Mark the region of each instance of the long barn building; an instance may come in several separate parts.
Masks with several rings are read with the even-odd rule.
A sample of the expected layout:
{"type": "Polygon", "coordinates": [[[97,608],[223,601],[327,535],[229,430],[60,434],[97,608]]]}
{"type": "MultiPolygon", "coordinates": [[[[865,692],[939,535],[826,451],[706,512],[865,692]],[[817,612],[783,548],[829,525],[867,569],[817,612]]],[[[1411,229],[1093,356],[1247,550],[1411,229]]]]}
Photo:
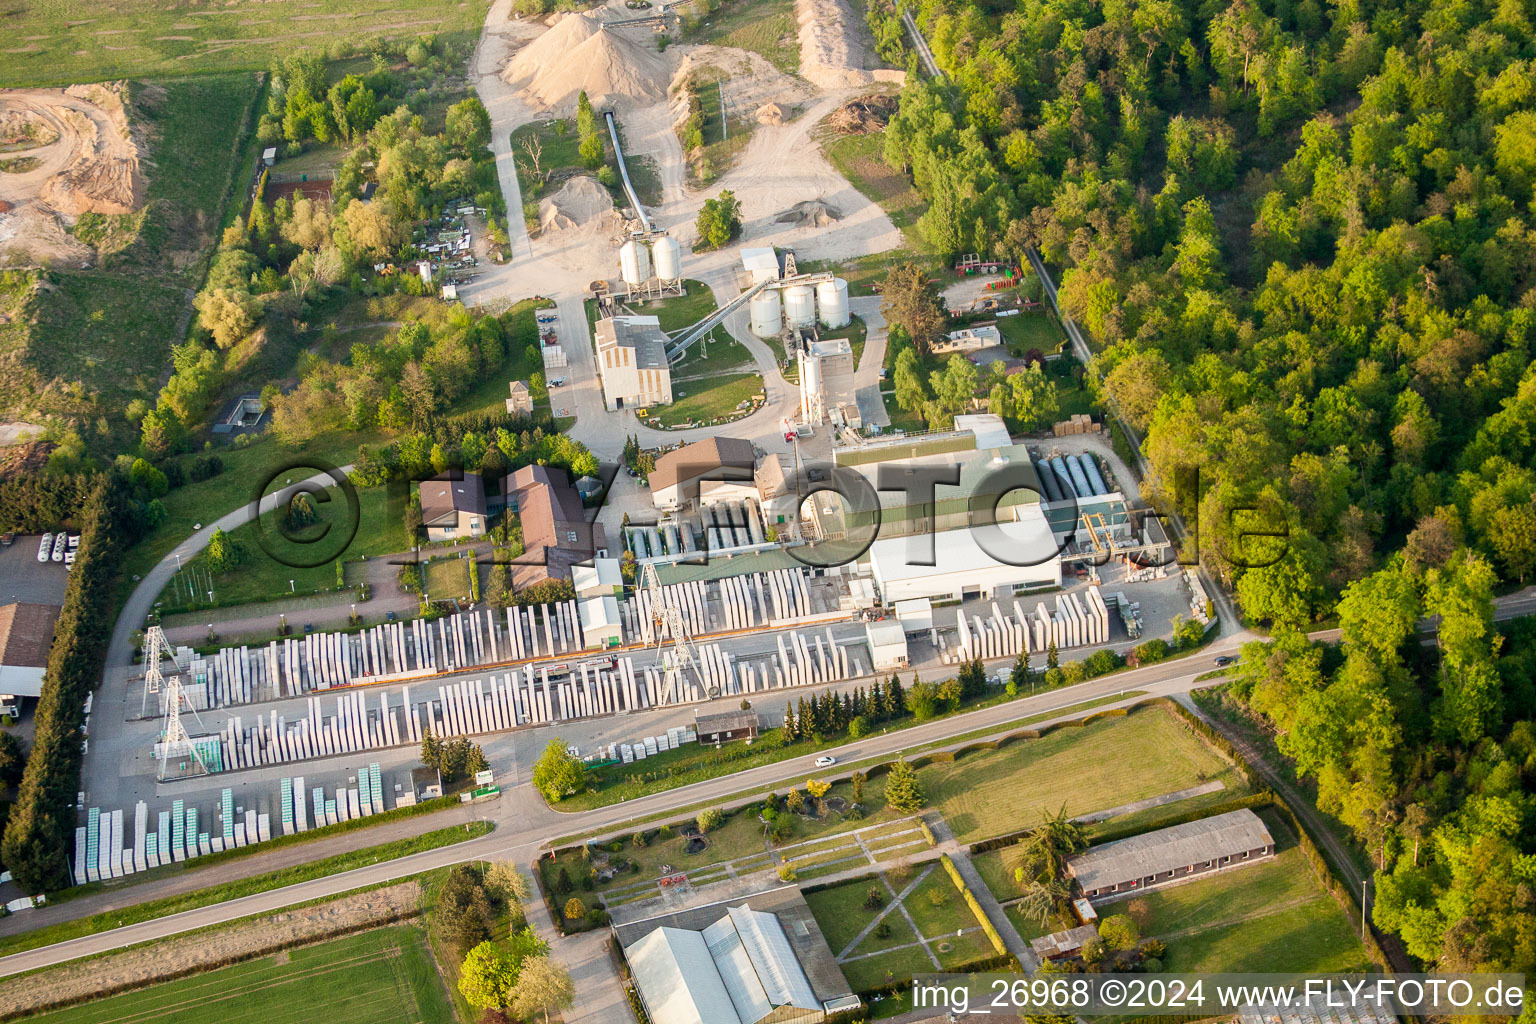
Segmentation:
{"type": "Polygon", "coordinates": [[[1067,872],[1079,882],[1086,896],[1093,900],[1155,887],[1207,873],[1214,873],[1274,855],[1274,840],[1257,814],[1246,808],[1096,846],[1069,860],[1067,872]]]}

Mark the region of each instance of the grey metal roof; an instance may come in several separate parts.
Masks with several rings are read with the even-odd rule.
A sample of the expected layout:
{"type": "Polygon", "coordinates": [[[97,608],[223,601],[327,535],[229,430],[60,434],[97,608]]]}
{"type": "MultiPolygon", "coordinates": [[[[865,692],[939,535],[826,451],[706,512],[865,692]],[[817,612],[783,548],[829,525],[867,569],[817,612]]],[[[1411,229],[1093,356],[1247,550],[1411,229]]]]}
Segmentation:
{"type": "Polygon", "coordinates": [[[741,1024],[740,1018],[707,946],[702,932],[663,927],[653,931],[630,947],[627,954],[633,974],[652,1019],[659,1024],[741,1024]]]}
{"type": "Polygon", "coordinates": [[[1069,860],[1068,869],[1086,892],[1154,876],[1161,873],[1272,845],[1273,840],[1264,824],[1252,810],[1245,808],[1094,847],[1069,860]]]}
{"type": "Polygon", "coordinates": [[[709,732],[733,731],[750,728],[755,729],[760,727],[760,719],[756,711],[739,709],[712,714],[699,714],[696,709],[696,732],[709,732]]]}
{"type": "Polygon", "coordinates": [[[730,916],[725,916],[702,932],[707,947],[736,1011],[737,1017],[746,1024],[754,1024],[771,1013],[774,1008],[756,971],[750,957],[730,916]]]}
{"type": "Polygon", "coordinates": [[[782,924],[776,916],[752,909],[748,906],[730,907],[728,913],[769,1000],[775,1006],[791,1005],[804,1009],[819,1009],[821,1005],[789,942],[782,924]]]}
{"type": "Polygon", "coordinates": [[[1236,1024],[1397,1024],[1398,1018],[1391,1004],[1382,1005],[1370,1000],[1367,994],[1357,1004],[1344,1007],[1329,1007],[1323,999],[1301,999],[1298,1005],[1282,1008],[1245,1007],[1236,1016],[1236,1024]]]}

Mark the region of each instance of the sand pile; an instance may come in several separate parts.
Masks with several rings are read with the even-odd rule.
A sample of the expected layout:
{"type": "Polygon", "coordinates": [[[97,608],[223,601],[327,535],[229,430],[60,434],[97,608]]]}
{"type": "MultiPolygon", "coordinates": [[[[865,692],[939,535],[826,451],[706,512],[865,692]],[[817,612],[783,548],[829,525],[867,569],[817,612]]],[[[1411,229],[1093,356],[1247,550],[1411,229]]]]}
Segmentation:
{"type": "Polygon", "coordinates": [[[834,207],[821,200],[806,200],[795,204],[787,210],[774,217],[776,223],[815,227],[825,227],[829,226],[842,218],[841,213],[834,207]]]}
{"type": "Polygon", "coordinates": [[[761,124],[773,126],[782,125],[784,121],[784,113],[781,107],[775,103],[767,103],[755,110],[755,119],[761,124]]]}
{"type": "Polygon", "coordinates": [[[795,10],[799,26],[800,72],[804,78],[820,87],[830,89],[866,85],[876,81],[904,82],[906,72],[878,67],[879,61],[872,52],[864,33],[864,20],[843,0],[795,0],[795,10]]]}
{"type": "Polygon", "coordinates": [[[667,79],[667,63],[650,42],[632,37],[583,14],[568,14],[545,33],[522,49],[501,72],[503,80],[519,89],[519,96],[536,108],[564,113],[574,109],[579,92],[585,91],[594,107],[652,104],[664,98],[664,84],[667,79]]]}
{"type": "Polygon", "coordinates": [[[571,178],[558,192],[540,201],[539,220],[541,234],[594,226],[602,230],[613,230],[622,224],[622,217],[615,209],[610,193],[592,177],[582,175],[571,178]]]}
{"type": "Polygon", "coordinates": [[[145,183],[140,166],[142,142],[132,129],[125,100],[126,86],[120,83],[72,86],[65,90],[25,89],[0,91],[0,132],[23,137],[13,142],[28,159],[27,170],[0,175],[0,203],[6,210],[0,229],[0,248],[46,263],[78,259],[89,250],[67,237],[64,227],[83,213],[124,214],[137,210],[144,200],[145,183]]]}

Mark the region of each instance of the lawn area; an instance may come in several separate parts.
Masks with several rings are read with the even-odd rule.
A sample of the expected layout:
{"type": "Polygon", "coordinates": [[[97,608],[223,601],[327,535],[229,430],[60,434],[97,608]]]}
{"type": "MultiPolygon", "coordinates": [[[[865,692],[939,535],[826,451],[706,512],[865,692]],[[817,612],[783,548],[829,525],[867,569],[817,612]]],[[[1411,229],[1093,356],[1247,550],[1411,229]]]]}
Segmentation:
{"type": "Polygon", "coordinates": [[[470,590],[469,567],[475,564],[473,559],[450,557],[428,562],[424,568],[424,589],[433,601],[461,600],[467,601],[471,598],[470,590]]]}
{"type": "Polygon", "coordinates": [[[765,393],[761,374],[752,372],[684,382],[681,387],[674,387],[674,401],[672,405],[656,407],[645,421],[650,425],[663,427],[702,426],[731,421],[749,413],[760,404],[754,398],[765,393]]]}
{"type": "MultiPolygon", "coordinates": [[[[0,957],[7,955],[227,901],[346,871],[362,866],[459,843],[490,833],[492,826],[481,820],[462,826],[452,826],[427,832],[411,838],[360,848],[286,869],[222,883],[169,897],[128,905],[87,917],[0,938],[0,957]]],[[[185,870],[190,870],[198,864],[193,860],[185,870]]],[[[272,844],[262,844],[262,849],[269,849],[272,844]]],[[[323,838],[317,829],[313,836],[323,838]]],[[[214,864],[224,862],[222,856],[214,864]]]]}
{"type": "Polygon", "coordinates": [[[930,248],[920,235],[916,223],[929,206],[904,174],[889,167],[883,160],[884,133],[857,135],[835,136],[824,143],[823,150],[829,161],[866,198],[878,204],[902,232],[908,246],[917,252],[929,252],[930,248]]]}
{"type": "MultiPolygon", "coordinates": [[[[404,502],[390,502],[387,488],[381,486],[357,490],[359,516],[357,533],[344,547],[350,523],[349,505],[340,488],[330,487],[324,492],[328,501],[316,496],[312,504],[320,520],[315,524],[284,536],[283,510],[272,510],[262,515],[261,524],[247,523],[229,533],[244,552],[243,562],[234,569],[212,576],[213,605],[226,606],[338,589],[335,564],[338,558],[348,561],[400,552],[408,548],[403,525],[404,502]],[[323,558],[323,564],[307,568],[285,564],[296,561],[313,561],[323,558]]],[[[207,593],[196,588],[206,585],[206,554],[200,554],[185,564],[160,596],[162,614],[208,606],[207,593]]],[[[268,490],[279,489],[281,481],[268,490]]]]}
{"type": "Polygon", "coordinates": [[[684,294],[680,296],[672,296],[624,302],[638,314],[657,317],[661,330],[670,333],[679,331],[703,319],[718,308],[709,286],[695,279],[684,279],[682,283],[684,294]]]}
{"type": "Polygon", "coordinates": [[[1152,891],[1101,907],[1101,914],[1129,912],[1139,920],[1143,935],[1161,937],[1169,948],[1163,964],[1168,971],[1338,972],[1370,969],[1370,961],[1347,914],[1323,888],[1284,818],[1268,809],[1258,811],[1276,840],[1277,855],[1272,859],[1180,885],[1152,891]]]}
{"type": "Polygon", "coordinates": [[[928,765],[918,771],[927,800],[939,809],[960,842],[972,842],[1038,824],[1045,812],[1054,813],[1064,806],[1071,817],[1198,785],[1225,773],[1230,796],[1238,781],[1228,765],[1173,714],[1151,706],[1075,728],[1058,729],[1038,739],[1018,741],[994,751],[978,751],[957,761],[928,765]]]}
{"type": "Polygon", "coordinates": [[[421,928],[411,925],[394,925],[288,951],[30,1018],[43,1024],[106,1024],[123,1021],[183,1021],[199,1015],[191,1008],[200,1006],[226,1024],[298,1024],[323,1007],[325,1020],[334,1024],[413,1024],[420,1021],[447,1021],[452,1013],[448,993],[429,955],[421,928]]]}
{"type": "Polygon", "coordinates": [[[697,24],[683,34],[688,43],[707,43],[750,50],[763,56],[786,74],[797,74],[799,70],[799,52],[793,0],[727,0],[721,7],[707,16],[707,22],[697,24]]]}
{"type": "Polygon", "coordinates": [[[324,50],[334,42],[365,46],[372,38],[412,39],[419,35],[435,35],[442,41],[471,42],[479,33],[490,2],[484,0],[447,5],[426,0],[400,0],[386,6],[354,0],[227,0],[216,7],[194,9],[157,0],[121,0],[110,5],[77,2],[20,6],[8,12],[8,36],[27,42],[0,64],[0,86],[63,85],[125,77],[205,75],[215,71],[267,69],[273,62],[299,50],[324,50]]]}
{"type": "Polygon", "coordinates": [[[998,318],[996,323],[1012,355],[1021,357],[1032,348],[1048,355],[1063,350],[1067,340],[1066,336],[1052,315],[1042,309],[1021,311],[1018,315],[998,318]]]}
{"type": "Polygon", "coordinates": [[[716,327],[707,335],[692,344],[684,356],[672,369],[674,382],[696,375],[712,374],[727,370],[746,367],[753,363],[752,355],[746,347],[720,327],[716,327]]]}

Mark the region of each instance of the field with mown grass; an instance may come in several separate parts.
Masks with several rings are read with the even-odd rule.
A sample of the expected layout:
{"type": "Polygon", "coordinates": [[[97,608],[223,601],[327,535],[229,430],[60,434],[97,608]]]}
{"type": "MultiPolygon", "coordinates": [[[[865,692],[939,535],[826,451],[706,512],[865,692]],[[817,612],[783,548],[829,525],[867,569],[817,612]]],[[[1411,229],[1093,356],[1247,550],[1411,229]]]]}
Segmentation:
{"type": "Polygon", "coordinates": [[[60,0],[45,4],[24,4],[6,11],[7,51],[0,65],[0,86],[65,85],[136,76],[188,76],[235,70],[262,70],[297,50],[325,50],[339,44],[349,53],[374,39],[407,40],[430,34],[449,41],[471,42],[478,37],[490,0],[466,0],[445,4],[422,0],[393,0],[387,5],[349,0],[223,0],[216,4],[168,4],[155,0],[60,0]]]}
{"type": "Polygon", "coordinates": [[[42,1024],[117,1024],[126,1020],[144,1024],[209,1019],[225,1024],[303,1024],[320,1012],[327,1024],[417,1024],[424,1021],[448,1021],[453,1016],[449,995],[427,949],[420,926],[397,925],[289,950],[246,962],[29,1018],[42,1024]]]}

